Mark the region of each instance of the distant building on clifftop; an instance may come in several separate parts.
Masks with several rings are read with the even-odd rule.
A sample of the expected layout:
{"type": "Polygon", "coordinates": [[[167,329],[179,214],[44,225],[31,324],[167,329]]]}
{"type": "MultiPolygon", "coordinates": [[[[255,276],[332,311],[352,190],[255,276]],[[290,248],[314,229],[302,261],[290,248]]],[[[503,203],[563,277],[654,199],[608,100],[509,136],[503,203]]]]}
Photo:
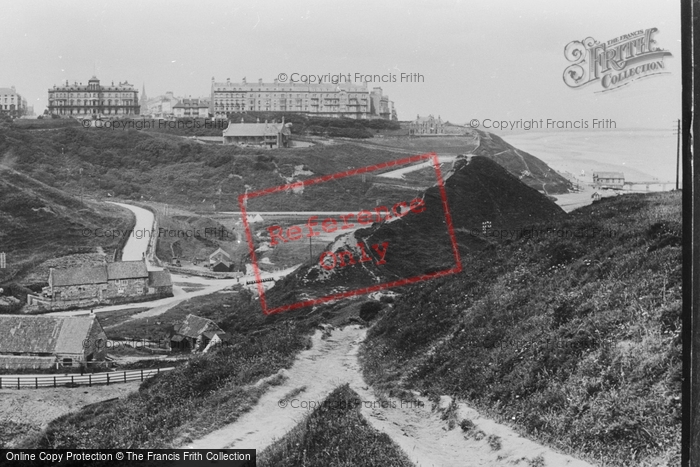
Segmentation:
{"type": "Polygon", "coordinates": [[[55,86],[48,90],[48,112],[52,115],[56,115],[62,117],[91,118],[95,119],[99,117],[133,117],[140,114],[140,109],[137,89],[126,81],[117,85],[101,85],[99,79],[93,76],[86,85],[76,82],[70,85],[67,80],[65,85],[55,86]]]}
{"type": "Polygon", "coordinates": [[[224,82],[217,82],[212,78],[211,87],[210,114],[216,118],[227,118],[234,114],[251,111],[264,112],[293,112],[319,117],[363,119],[379,118],[390,119],[396,115],[393,104],[382,92],[381,88],[375,88],[370,92],[365,83],[359,84],[343,82],[338,84],[324,83],[318,84],[280,82],[276,79],[271,83],[263,83],[262,78],[256,83],[248,83],[245,77],[240,83],[231,82],[229,78],[224,82]]]}
{"type": "Polygon", "coordinates": [[[277,148],[284,148],[289,146],[289,140],[291,133],[289,126],[291,124],[285,124],[283,119],[282,123],[245,123],[242,121],[238,123],[229,122],[228,126],[223,132],[223,144],[228,145],[233,144],[244,147],[277,148]]]}
{"type": "Polygon", "coordinates": [[[409,124],[409,135],[412,136],[435,135],[445,134],[445,126],[439,115],[437,119],[432,115],[425,117],[421,117],[418,114],[416,120],[409,124]]]}

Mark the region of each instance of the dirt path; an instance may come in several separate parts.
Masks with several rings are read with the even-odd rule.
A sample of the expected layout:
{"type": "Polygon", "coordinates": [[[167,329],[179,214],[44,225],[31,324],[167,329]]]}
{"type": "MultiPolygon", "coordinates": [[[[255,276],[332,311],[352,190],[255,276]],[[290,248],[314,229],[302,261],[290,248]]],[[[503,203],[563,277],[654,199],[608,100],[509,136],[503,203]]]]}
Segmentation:
{"type": "Polygon", "coordinates": [[[443,397],[440,405],[442,409],[435,410],[426,398],[418,397],[419,403],[377,397],[362,379],[356,353],[367,331],[353,325],[340,330],[335,330],[329,339],[322,339],[320,330],[313,338],[313,347],[301,353],[291,369],[283,372],[287,379],[280,385],[274,386],[263,395],[256,406],[236,422],[188,444],[187,448],[255,448],[259,452],[283,436],[298,423],[337,386],[347,383],[359,394],[363,402],[362,414],[375,428],[388,434],[406,453],[417,466],[511,466],[515,464],[557,467],[592,467],[591,464],[563,455],[520,436],[508,427],[480,416],[478,412],[461,403],[453,415],[457,426],[450,430],[442,415],[451,402],[448,397],[443,397]],[[475,423],[471,435],[465,435],[458,425],[463,418],[475,423]]]}
{"type": "Polygon", "coordinates": [[[308,414],[310,405],[319,404],[334,388],[345,383],[358,381],[359,369],[356,357],[357,348],[365,332],[357,326],[351,326],[334,332],[330,338],[322,340],[320,330],[312,337],[313,347],[300,353],[293,367],[288,371],[281,371],[287,378],[282,385],[272,387],[261,397],[256,406],[233,424],[213,432],[203,438],[188,444],[187,448],[224,448],[229,446],[255,448],[259,452],[275,440],[282,437],[308,414]],[[299,391],[299,394],[289,397],[290,393],[299,391]]]}

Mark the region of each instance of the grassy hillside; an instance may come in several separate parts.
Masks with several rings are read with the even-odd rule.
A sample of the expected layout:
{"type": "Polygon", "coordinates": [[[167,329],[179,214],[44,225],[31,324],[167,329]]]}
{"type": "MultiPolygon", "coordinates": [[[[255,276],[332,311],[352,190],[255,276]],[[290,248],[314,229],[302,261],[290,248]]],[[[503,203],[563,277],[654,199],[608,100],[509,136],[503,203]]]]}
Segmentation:
{"type": "MultiPolygon", "coordinates": [[[[268,386],[253,386],[259,379],[274,375],[280,369],[290,367],[296,354],[308,346],[309,336],[321,319],[318,313],[311,316],[294,312],[281,316],[263,317],[258,303],[247,293],[239,294],[218,294],[192,299],[177,306],[159,319],[159,325],[152,318],[148,324],[145,319],[127,326],[123,324],[110,330],[110,335],[121,334],[123,329],[132,329],[127,333],[133,337],[159,338],[174,321],[190,313],[215,319],[222,328],[234,336],[232,345],[212,353],[196,355],[188,363],[144,382],[138,392],[120,400],[89,407],[52,421],[42,435],[23,440],[23,446],[37,448],[124,448],[137,446],[141,448],[164,448],[188,441],[234,421],[256,401],[268,386]]],[[[274,377],[269,384],[276,384],[274,377]]]]}
{"type": "Polygon", "coordinates": [[[291,467],[302,465],[307,467],[374,466],[409,467],[413,465],[407,457],[389,436],[372,428],[360,413],[361,398],[346,384],[337,388],[324,400],[322,404],[295,428],[258,455],[258,466],[291,467]]]}
{"type": "MultiPolygon", "coordinates": [[[[82,190],[88,195],[102,199],[110,197],[149,201],[163,202],[197,211],[238,211],[238,195],[245,193],[247,185],[251,191],[275,186],[316,176],[332,174],[354,168],[397,159],[397,153],[388,150],[363,148],[350,144],[289,150],[245,150],[231,146],[205,145],[179,136],[134,130],[116,130],[101,128],[67,128],[48,131],[32,131],[10,126],[0,129],[0,159],[3,164],[46,184],[77,195],[82,190]],[[303,174],[296,173],[296,168],[303,169],[303,174]]],[[[250,201],[249,209],[275,210],[280,209],[328,209],[345,210],[376,202],[377,189],[369,183],[363,185],[357,177],[316,185],[303,194],[274,197],[263,197],[250,201]]],[[[381,193],[391,198],[400,189],[381,193]]]]}
{"type": "MultiPolygon", "coordinates": [[[[362,254],[356,243],[364,242],[367,254],[375,260],[343,267],[337,266],[328,272],[317,263],[309,265],[279,282],[267,295],[271,306],[281,306],[298,300],[301,294],[318,297],[344,289],[356,289],[394,280],[404,279],[457,267],[449,234],[441,194],[436,186],[421,194],[425,204],[424,212],[413,212],[400,219],[359,230],[346,242],[336,242],[327,249],[337,253],[346,251],[359,260],[362,254]],[[387,244],[384,265],[376,265],[379,257],[369,246],[387,244]]],[[[470,162],[462,161],[455,166],[455,172],[445,183],[445,191],[459,249],[465,263],[473,252],[494,247],[500,240],[494,237],[484,238],[478,235],[482,230],[482,222],[489,221],[494,231],[506,230],[513,233],[522,227],[561,219],[566,215],[559,207],[538,191],[524,184],[497,163],[486,157],[474,156],[470,162]]]]}
{"type": "MultiPolygon", "coordinates": [[[[117,247],[120,238],[96,235],[96,229],[113,229],[128,230],[134,226],[133,214],[117,206],[96,203],[86,200],[82,204],[79,198],[7,167],[0,158],[0,251],[7,252],[7,268],[0,270],[0,284],[22,279],[28,272],[48,259],[71,254],[86,253],[95,253],[99,247],[110,256],[117,247]]],[[[44,270],[43,283],[49,270],[44,270]]]]}
{"type": "Polygon", "coordinates": [[[681,349],[680,332],[681,288],[681,215],[680,192],[611,197],[571,213],[567,218],[549,225],[560,229],[549,236],[526,236],[466,257],[462,274],[422,284],[405,293],[369,333],[362,351],[365,377],[374,385],[399,392],[409,388],[455,396],[504,421],[508,421],[528,435],[610,465],[679,465],[681,349]],[[566,231],[585,235],[567,238],[566,231]]]}
{"type": "MultiPolygon", "coordinates": [[[[237,199],[246,189],[255,190],[397,159],[397,153],[380,145],[384,143],[418,153],[433,151],[441,152],[444,145],[449,153],[470,152],[476,144],[475,136],[431,139],[374,138],[372,145],[344,144],[288,150],[259,150],[204,144],[173,134],[159,132],[102,128],[71,127],[37,131],[13,124],[4,124],[0,129],[0,159],[4,164],[51,186],[73,193],[83,192],[94,197],[103,198],[108,196],[168,203],[199,211],[238,210],[237,199]],[[298,174],[297,167],[312,173],[298,174]]],[[[378,198],[383,201],[404,195],[400,190],[387,191],[370,183],[361,183],[357,177],[320,184],[310,188],[302,195],[263,197],[251,201],[249,209],[348,209],[375,204],[378,198]]],[[[493,158],[517,176],[521,176],[523,159],[533,176],[522,180],[538,189],[542,189],[543,177],[559,177],[540,160],[520,152],[516,153],[507,143],[486,137],[480,133],[480,153],[493,158]]],[[[559,181],[547,181],[547,192],[560,193],[559,181]]]]}
{"type": "MultiPolygon", "coordinates": [[[[242,113],[231,113],[228,118],[231,122],[238,123],[243,122],[247,123],[266,122],[281,122],[284,117],[284,123],[292,123],[291,129],[292,135],[313,135],[324,136],[333,138],[338,137],[366,139],[370,138],[376,133],[399,130],[401,125],[397,122],[379,119],[369,120],[342,118],[323,118],[288,112],[262,112],[251,111],[242,113]]],[[[147,120],[148,124],[140,124],[148,131],[176,134],[182,136],[220,136],[227,125],[226,121],[214,121],[210,119],[196,118],[180,118],[175,121],[161,122],[154,120],[147,120]]]]}

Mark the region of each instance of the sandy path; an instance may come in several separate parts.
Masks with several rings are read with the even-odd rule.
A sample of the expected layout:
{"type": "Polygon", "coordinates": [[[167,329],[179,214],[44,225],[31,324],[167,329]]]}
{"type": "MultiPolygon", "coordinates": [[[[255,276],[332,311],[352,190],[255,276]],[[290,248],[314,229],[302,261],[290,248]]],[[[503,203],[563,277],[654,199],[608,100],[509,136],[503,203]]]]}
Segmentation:
{"type": "MultiPolygon", "coordinates": [[[[433,167],[433,160],[428,161],[424,162],[387,172],[376,175],[380,177],[390,178],[403,179],[405,174],[419,170],[429,167],[433,167]]],[[[438,156],[438,162],[441,164],[452,163],[456,160],[457,156],[453,155],[454,156],[438,156]]]]}
{"type": "MultiPolygon", "coordinates": [[[[432,404],[425,398],[418,398],[423,405],[391,399],[378,399],[363,381],[356,352],[367,331],[356,326],[350,326],[340,330],[335,330],[330,338],[322,340],[320,330],[313,338],[313,348],[300,353],[292,369],[283,372],[287,378],[281,386],[274,386],[263,395],[256,406],[236,422],[189,444],[187,448],[255,448],[259,452],[287,433],[311,411],[307,407],[321,402],[335,387],[347,383],[359,394],[363,402],[362,414],[375,428],[388,434],[406,453],[417,466],[502,466],[518,464],[529,465],[528,461],[541,457],[545,466],[591,467],[588,463],[563,455],[520,436],[508,427],[480,416],[478,412],[463,404],[458,404],[455,420],[470,419],[484,435],[478,441],[474,436],[466,437],[459,427],[449,430],[439,411],[432,409],[432,404]],[[488,440],[489,435],[497,436],[501,444],[500,449],[494,450],[488,440]],[[295,396],[287,397],[293,391],[297,392],[302,388],[306,388],[295,396]],[[286,408],[281,407],[280,400],[285,400],[286,408]]],[[[450,400],[445,396],[440,406],[448,407],[450,400]]]]}
{"type": "Polygon", "coordinates": [[[321,339],[321,333],[317,332],[312,339],[313,347],[300,353],[293,367],[288,371],[282,371],[288,377],[282,385],[271,387],[260,399],[256,406],[234,423],[189,444],[187,448],[222,448],[232,446],[258,449],[258,452],[285,434],[300,422],[309,411],[306,407],[313,404],[318,404],[336,387],[345,383],[357,380],[359,367],[355,355],[360,340],[365,333],[356,326],[352,326],[335,332],[326,340],[321,339]],[[280,407],[280,400],[285,400],[285,396],[292,391],[303,387],[307,389],[297,395],[289,398],[285,408],[280,407]]]}

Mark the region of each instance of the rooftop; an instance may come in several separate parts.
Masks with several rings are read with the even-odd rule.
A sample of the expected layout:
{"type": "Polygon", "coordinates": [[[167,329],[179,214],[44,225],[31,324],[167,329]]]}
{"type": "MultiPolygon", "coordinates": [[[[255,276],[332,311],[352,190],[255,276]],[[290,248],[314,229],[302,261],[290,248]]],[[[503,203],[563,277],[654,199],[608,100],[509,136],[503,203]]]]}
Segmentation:
{"type": "Polygon", "coordinates": [[[280,123],[229,123],[228,127],[224,130],[223,135],[224,137],[239,136],[275,136],[279,133],[283,133],[288,134],[289,130],[285,126],[280,123]]]}
{"type": "Polygon", "coordinates": [[[593,172],[593,177],[596,178],[624,178],[624,173],[620,172],[593,172]]]}
{"type": "Polygon", "coordinates": [[[192,338],[196,338],[207,331],[224,332],[214,321],[204,318],[189,314],[181,324],[175,328],[176,334],[192,338]]]}
{"type": "Polygon", "coordinates": [[[107,265],[107,275],[109,280],[121,279],[142,278],[148,277],[148,273],[146,265],[143,260],[139,260],[135,261],[125,261],[109,263],[107,265]]]}
{"type": "Polygon", "coordinates": [[[93,325],[99,325],[96,315],[80,316],[56,316],[0,315],[0,353],[55,353],[82,354],[84,350],[83,343],[89,335],[93,325]]]}

